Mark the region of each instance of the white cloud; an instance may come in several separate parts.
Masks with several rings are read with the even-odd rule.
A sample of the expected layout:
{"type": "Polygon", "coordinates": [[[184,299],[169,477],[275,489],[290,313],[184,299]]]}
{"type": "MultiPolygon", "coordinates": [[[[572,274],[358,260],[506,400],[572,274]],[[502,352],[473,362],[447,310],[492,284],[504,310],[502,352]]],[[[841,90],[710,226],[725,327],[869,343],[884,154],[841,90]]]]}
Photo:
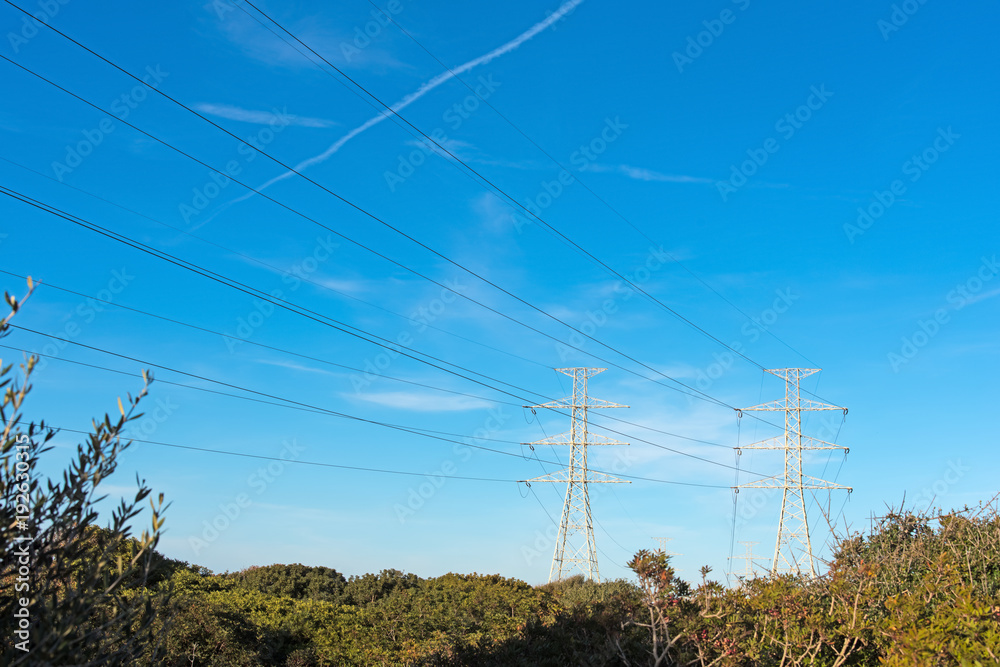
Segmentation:
{"type": "Polygon", "coordinates": [[[463,396],[445,396],[436,393],[432,394],[412,392],[385,392],[375,393],[362,393],[355,397],[364,401],[392,408],[422,412],[448,412],[473,410],[489,408],[494,404],[489,401],[463,396]]]}
{"type": "Polygon", "coordinates": [[[593,163],[587,166],[585,170],[598,173],[618,173],[634,180],[653,182],[694,183],[714,184],[715,180],[706,178],[683,175],[668,174],[648,169],[626,165],[605,165],[593,163]]]}
{"type": "MultiPolygon", "coordinates": [[[[561,19],[585,0],[568,0],[554,12],[513,39],[485,54],[436,76],[422,85],[416,91],[405,96],[390,107],[394,113],[401,111],[443,84],[463,73],[486,64],[516,49],[561,19]]],[[[294,171],[288,171],[267,181],[256,190],[261,191],[314,165],[324,162],[340,150],[347,142],[374,126],[389,118],[392,114],[388,112],[380,112],[366,122],[347,133],[321,153],[295,165],[294,171]]],[[[233,200],[230,204],[245,200],[256,194],[252,192],[233,200]]]]}
{"type": "Polygon", "coordinates": [[[279,120],[294,126],[317,128],[327,128],[339,124],[334,121],[324,119],[291,115],[286,113],[282,110],[267,111],[251,110],[224,104],[201,103],[195,106],[196,110],[205,114],[236,121],[262,125],[271,123],[279,120]]]}
{"type": "Polygon", "coordinates": [[[352,296],[369,290],[366,281],[345,279],[318,277],[309,278],[313,282],[325,288],[352,296]]]}
{"type": "Polygon", "coordinates": [[[274,366],[287,369],[313,373],[318,373],[328,375],[336,375],[336,373],[323,368],[311,367],[295,363],[275,360],[262,359],[258,359],[257,363],[274,366]]]}
{"type": "Polygon", "coordinates": [[[475,146],[467,142],[455,139],[446,139],[435,144],[425,139],[407,141],[406,145],[413,146],[437,153],[443,157],[449,157],[445,150],[454,155],[462,149],[476,148],[475,146]]]}

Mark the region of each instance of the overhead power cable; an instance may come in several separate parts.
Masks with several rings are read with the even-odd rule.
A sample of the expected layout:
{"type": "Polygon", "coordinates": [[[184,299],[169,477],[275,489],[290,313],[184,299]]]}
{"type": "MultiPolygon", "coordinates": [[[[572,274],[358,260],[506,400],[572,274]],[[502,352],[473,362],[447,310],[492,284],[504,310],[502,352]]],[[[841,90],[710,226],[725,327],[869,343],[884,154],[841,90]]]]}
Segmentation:
{"type": "MultiPolygon", "coordinates": [[[[477,177],[509,203],[508,205],[520,209],[543,225],[553,233],[600,266],[644,296],[699,332],[747,361],[763,370],[765,367],[715,336],[658,299],[576,242],[542,218],[450,150],[438,140],[424,132],[356,80],[316,51],[264,11],[248,0],[242,0],[286,34],[311,52],[395,117],[417,132],[425,139],[477,177]]],[[[289,169],[295,173],[301,175],[297,170],[289,169]]]]}
{"type": "MultiPolygon", "coordinates": [[[[383,110],[378,111],[387,118],[386,111],[394,119],[398,119],[446,154],[472,174],[484,185],[501,196],[500,201],[507,200],[507,205],[512,208],[518,208],[539,222],[559,239],[571,246],[595,263],[611,273],[647,298],[699,332],[762,370],[766,370],[764,366],[712,334],[641,288],[615,269],[584,248],[532,211],[439,142],[406,119],[394,108],[384,102],[361,84],[308,45],[265,12],[248,0],[242,0],[247,4],[299,44],[304,47],[378,104],[383,110]]],[[[753,321],[749,316],[704,281],[682,265],[684,269],[739,312],[748,320],[753,321]]],[[[597,195],[587,185],[583,186],[654,245],[653,241],[620,213],[597,195]]],[[[520,133],[564,170],[568,170],[521,131],[520,133]]],[[[764,330],[786,347],[806,359],[806,357],[769,331],[764,330]]],[[[249,16],[254,17],[240,6],[237,0],[235,5],[249,16]]],[[[294,48],[290,42],[268,28],[273,33],[294,48]]],[[[822,400],[818,395],[804,389],[804,392],[822,400]]],[[[494,108],[497,113],[513,126],[514,125],[494,108]]],[[[457,75],[441,63],[456,79],[457,75]]],[[[313,64],[319,64],[307,57],[313,64]]],[[[292,172],[301,175],[293,168],[292,172]]],[[[673,256],[669,257],[679,264],[673,256]]],[[[477,94],[478,100],[483,98],[477,94]]]]}
{"type": "MultiPolygon", "coordinates": [[[[284,402],[278,403],[257,400],[253,398],[211,390],[205,388],[173,382],[162,381],[166,384],[223,395],[237,399],[261,402],[286,408],[299,409],[364,423],[498,454],[523,459],[521,454],[482,446],[440,435],[441,432],[379,421],[348,414],[274,395],[180,370],[91,346],[35,331],[18,325],[9,325],[10,327],[56,339],[77,346],[193,378],[284,402]]],[[[135,374],[59,357],[43,354],[12,346],[0,345],[0,347],[64,362],[142,378],[141,372],[135,374]]],[[[615,473],[620,477],[639,480],[679,485],[712,488],[729,488],[728,486],[683,482],[615,473]]],[[[479,440],[489,440],[514,444],[522,444],[518,442],[483,438],[475,438],[479,440]]],[[[468,438],[460,434],[446,433],[443,435],[468,438]]],[[[612,474],[607,472],[591,468],[595,472],[602,474],[612,474]]],[[[542,462],[558,466],[557,462],[540,460],[542,462]]]]}
{"type": "MultiPolygon", "coordinates": [[[[421,477],[433,476],[439,478],[473,481],[518,483],[518,480],[447,475],[436,473],[426,473],[344,465],[259,455],[186,445],[141,439],[122,436],[125,440],[158,446],[247,458],[274,461],[279,461],[283,463],[358,471],[421,477]]],[[[65,432],[89,435],[91,432],[55,426],[51,426],[55,430],[65,432]]]]}
{"type": "MultiPolygon", "coordinates": [[[[46,337],[67,344],[142,364],[257,395],[287,403],[287,406],[230,394],[221,394],[231,397],[250,400],[326,414],[384,426],[422,435],[429,433],[460,437],[462,435],[407,426],[396,425],[374,420],[359,418],[336,411],[251,389],[238,385],[194,374],[171,367],[143,360],[99,347],[78,342],[18,325],[10,324],[11,328],[46,337]]],[[[732,466],[639,438],[631,437],[635,441],[644,443],[689,458],[725,468],[732,468],[732,466]]],[[[79,362],[71,362],[117,373],[114,369],[79,362]]],[[[221,393],[193,386],[171,383],[175,385],[215,393],[221,393]]],[[[630,437],[626,433],[605,427],[606,431],[619,435],[630,437]]],[[[460,444],[468,444],[446,438],[439,438],[435,436],[430,437],[460,444]]],[[[523,444],[519,442],[496,440],[498,442],[506,442],[510,444],[523,444]]],[[[31,354],[38,354],[19,348],[13,348],[31,354]]],[[[42,355],[46,357],[60,359],[51,355],[42,355]]],[[[473,445],[468,446],[484,449],[473,445]]],[[[547,462],[555,464],[559,462],[547,462]]]]}
{"type": "MultiPolygon", "coordinates": [[[[304,465],[346,469],[425,477],[432,474],[436,477],[446,477],[450,479],[462,479],[476,481],[507,482],[519,483],[520,480],[466,477],[439,475],[435,473],[422,473],[340,465],[263,456],[230,451],[213,449],[125,437],[126,440],[168,447],[192,450],[218,454],[251,458],[281,461],[287,463],[296,463],[304,465]]],[[[690,483],[620,474],[618,476],[644,481],[667,484],[711,488],[730,488],[723,486],[690,483]]],[[[57,430],[87,435],[91,432],[53,426],[57,430]]]]}
{"type": "MultiPolygon", "coordinates": [[[[461,441],[442,436],[465,438],[465,434],[458,434],[411,426],[407,426],[374,420],[369,420],[321,407],[297,402],[276,395],[273,400],[268,400],[210,389],[194,385],[159,379],[157,382],[182,388],[288,409],[354,420],[395,429],[456,444],[468,444],[461,441]]],[[[0,344],[0,348],[8,349],[56,361],[131,377],[143,377],[141,372],[130,372],[34,351],[18,347],[0,344]]],[[[258,394],[253,390],[211,379],[197,376],[167,367],[147,362],[140,362],[154,367],[244,391],[258,394]]],[[[99,348],[77,343],[28,329],[22,330],[34,333],[128,360],[133,360],[130,357],[99,348]]],[[[486,437],[480,438],[475,439],[519,446],[520,442],[486,437]]],[[[506,455],[510,453],[469,444],[467,446],[506,455]]],[[[13,328],[21,328],[14,325],[9,325],[13,328]]]]}
{"type": "MultiPolygon", "coordinates": [[[[301,306],[282,300],[276,300],[264,292],[191,263],[99,226],[0,185],[0,193],[112,239],[142,251],[237,290],[257,297],[284,309],[357,338],[395,352],[401,355],[513,397],[517,395],[505,390],[493,387],[485,383],[403,351],[398,344],[301,306]]],[[[402,348],[475,375],[493,380],[507,386],[541,396],[538,392],[523,389],[511,384],[430,355],[407,348],[402,348]]],[[[755,416],[757,420],[767,423],[764,418],[755,416]]],[[[631,373],[636,372],[617,366],[631,373]]]]}
{"type": "MultiPolygon", "coordinates": [[[[678,385],[716,402],[714,398],[624,353],[581,331],[450,258],[297,170],[271,155],[255,144],[250,143],[159,89],[148,85],[145,81],[66,34],[43,21],[36,19],[40,23],[76,45],[154,92],[184,109],[277,164],[307,181],[373,220],[438,257],[545,316],[592,340],[596,343],[646,368],[678,385]]],[[[315,54],[386,109],[464,166],[516,206],[522,209],[595,262],[680,319],[741,357],[764,370],[763,366],[725,343],[678,313],[540,218],[433,139],[414,126],[383,102],[320,55],[315,54]]],[[[246,2],[252,7],[306,48],[315,53],[312,49],[251,3],[246,2]]],[[[30,17],[26,11],[9,0],[3,1],[30,17]]],[[[30,73],[35,74],[6,57],[0,56],[30,73]]],[[[330,231],[327,227],[308,217],[311,221],[330,231]]],[[[259,190],[243,185],[261,195],[259,190]]]]}
{"type": "Polygon", "coordinates": [[[118,242],[124,244],[236,290],[258,298],[286,310],[364,341],[478,384],[511,396],[521,398],[516,395],[426,360],[414,355],[419,354],[433,360],[478,376],[488,378],[504,385],[516,388],[516,386],[422,352],[401,346],[397,343],[304,307],[282,299],[275,299],[265,292],[192,263],[90,222],[49,205],[45,204],[4,186],[0,186],[0,193],[118,242]]]}
{"type": "MultiPolygon", "coordinates": [[[[0,156],[0,160],[58,184],[66,187],[164,227],[171,229],[206,244],[231,253],[236,256],[285,276],[289,273],[274,265],[181,228],[159,220],[83,189],[62,181],[17,162],[0,156]]],[[[336,289],[328,285],[297,273],[296,279],[337,295],[363,304],[402,319],[411,324],[425,327],[473,344],[537,366],[548,368],[548,365],[490,345],[486,343],[443,329],[425,321],[416,321],[407,316],[356,296],[336,289]]]]}
{"type": "MultiPolygon", "coordinates": [[[[520,407],[520,402],[505,401],[436,386],[354,367],[309,355],[247,339],[238,339],[249,345],[346,370],[433,390],[505,405],[520,407]]],[[[136,313],[202,332],[226,338],[231,337],[223,332],[217,331],[115,302],[103,299],[43,281],[35,281],[38,287],[54,289],[112,307],[136,313]]],[[[1,269],[0,273],[23,279],[28,277],[1,269]]]]}
{"type": "MultiPolygon", "coordinates": [[[[372,0],[366,0],[369,4],[446,71],[514,130],[558,167],[566,172],[570,170],[491,103],[489,99],[477,94],[470,85],[400,24],[391,14],[387,13],[372,0]]],[[[610,203],[596,192],[579,176],[574,176],[575,180],[590,194],[619,218],[631,227],[648,242],[655,246],[657,242],[610,203]]],[[[746,319],[753,323],[754,319],[669,252],[663,251],[668,258],[746,319]]],[[[769,330],[765,328],[765,333],[815,366],[817,364],[769,330]]]]}
{"type": "MultiPolygon", "coordinates": [[[[240,339],[247,344],[265,349],[340,368],[369,374],[386,379],[429,389],[516,407],[523,407],[522,402],[513,402],[466,393],[437,386],[355,368],[324,359],[269,345],[246,339],[240,339]]],[[[97,302],[113,308],[118,308],[203,332],[226,338],[227,334],[115,302],[103,299],[44,281],[35,280],[37,287],[52,289],[97,302]]],[[[673,433],[643,424],[608,415],[595,415],[617,422],[691,442],[723,448],[730,450],[731,446],[673,433]]],[[[27,276],[0,269],[0,273],[26,280],[27,276]]],[[[636,440],[659,447],[663,446],[641,439],[636,440]]],[[[525,389],[519,387],[523,392],[530,393],[525,389]]],[[[554,401],[550,396],[544,399],[554,401]]]]}
{"type": "MultiPolygon", "coordinates": [[[[735,408],[650,366],[588,334],[499,286],[467,268],[442,255],[441,258],[548,318],[668,380],[694,394],[651,378],[571,344],[496,309],[463,293],[459,292],[436,280],[355,240],[242,182],[228,175],[180,149],[124,120],[118,118],[102,108],[41,75],[0,54],[0,58],[101,112],[134,129],[144,135],[216,173],[224,175],[233,182],[264,197],[289,211],[343,239],[348,242],[377,256],[468,301],[560,344],[583,353],[593,358],[642,378],[686,395],[731,409],[735,408]]],[[[365,211],[365,215],[387,225],[379,218],[365,211]]]]}

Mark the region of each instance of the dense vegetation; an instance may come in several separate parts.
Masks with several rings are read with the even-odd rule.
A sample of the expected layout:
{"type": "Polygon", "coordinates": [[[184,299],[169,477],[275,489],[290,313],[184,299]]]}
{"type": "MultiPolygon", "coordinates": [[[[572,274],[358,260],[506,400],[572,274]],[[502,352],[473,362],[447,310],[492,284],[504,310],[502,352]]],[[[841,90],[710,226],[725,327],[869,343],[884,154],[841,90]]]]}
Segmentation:
{"type": "MultiPolygon", "coordinates": [[[[866,533],[841,536],[826,574],[818,578],[770,577],[750,579],[729,590],[708,579],[708,567],[695,585],[679,580],[664,553],[640,551],[629,564],[637,580],[594,583],[578,577],[538,587],[498,575],[452,574],[426,579],[394,570],[348,578],[328,567],[274,565],[221,574],[161,556],[155,549],[163,523],[164,499],[152,504],[151,529],[133,538],[128,527],[151,492],[140,479],[134,500],[121,502],[104,527],[97,527],[97,489],[115,470],[118,455],[129,445],[118,438],[147,391],[118,405],[118,417],[100,420],[61,479],[40,481],[33,471],[52,434],[43,424],[20,425],[34,360],[26,360],[18,384],[9,365],[0,369],[0,416],[4,429],[0,461],[0,542],[0,631],[4,636],[3,665],[271,665],[295,667],[338,665],[819,665],[1000,665],[1000,518],[997,503],[945,513],[890,512],[866,533]]],[[[13,314],[20,304],[7,295],[13,314]]],[[[9,316],[0,323],[0,336],[6,331],[9,316]]]]}

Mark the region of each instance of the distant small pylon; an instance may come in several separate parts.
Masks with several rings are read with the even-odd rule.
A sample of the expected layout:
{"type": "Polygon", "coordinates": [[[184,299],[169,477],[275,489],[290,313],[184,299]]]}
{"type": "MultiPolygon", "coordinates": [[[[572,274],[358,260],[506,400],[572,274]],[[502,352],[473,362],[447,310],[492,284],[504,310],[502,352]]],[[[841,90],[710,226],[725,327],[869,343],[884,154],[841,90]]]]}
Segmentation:
{"type": "Polygon", "coordinates": [[[658,542],[660,546],[660,550],[664,552],[668,556],[678,556],[684,554],[680,554],[668,551],[666,548],[666,543],[673,540],[675,538],[667,537],[653,537],[652,539],[658,542]]]}
{"type": "Polygon", "coordinates": [[[740,559],[745,560],[744,572],[741,576],[748,579],[754,577],[754,564],[756,559],[753,554],[753,545],[758,544],[756,541],[741,541],[740,543],[745,546],[745,554],[729,557],[732,559],[740,559]]]}

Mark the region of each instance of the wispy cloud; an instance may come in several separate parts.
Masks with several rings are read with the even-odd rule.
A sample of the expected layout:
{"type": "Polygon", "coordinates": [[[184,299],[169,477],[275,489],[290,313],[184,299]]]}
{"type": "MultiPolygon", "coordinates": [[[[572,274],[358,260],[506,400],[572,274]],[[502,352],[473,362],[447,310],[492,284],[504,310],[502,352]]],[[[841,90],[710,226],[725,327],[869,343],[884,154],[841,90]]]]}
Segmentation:
{"type": "Polygon", "coordinates": [[[307,366],[291,362],[265,359],[262,358],[255,360],[259,363],[303,372],[316,373],[336,376],[335,372],[320,368],[307,366]]]}
{"type": "Polygon", "coordinates": [[[334,121],[319,118],[299,116],[288,114],[283,110],[265,111],[245,109],[231,105],[221,104],[202,103],[194,106],[196,110],[202,113],[231,120],[253,124],[269,124],[276,121],[295,126],[318,128],[326,128],[339,124],[334,121]]]}
{"type": "Polygon", "coordinates": [[[511,216],[511,210],[509,206],[502,202],[490,192],[484,192],[474,197],[471,203],[472,208],[482,221],[486,229],[494,233],[506,232],[512,227],[511,216]]]}
{"type": "MultiPolygon", "coordinates": [[[[334,14],[326,26],[326,16],[311,15],[298,20],[286,19],[285,23],[293,33],[338,67],[412,69],[412,64],[401,62],[390,52],[373,44],[363,49],[353,48],[348,55],[345,46],[353,45],[358,30],[364,30],[365,20],[351,27],[345,15],[338,16],[334,14]]],[[[302,47],[279,37],[245,11],[235,11],[235,6],[218,25],[224,37],[246,55],[272,67],[278,66],[295,69],[311,68],[317,60],[302,47]]]]}
{"type": "Polygon", "coordinates": [[[714,184],[715,180],[707,178],[684,175],[667,174],[644,168],[627,165],[607,165],[592,163],[586,167],[585,171],[600,173],[618,173],[634,180],[652,182],[695,183],[714,184]]]}
{"type": "MultiPolygon", "coordinates": [[[[535,24],[513,39],[483,55],[438,75],[422,85],[414,92],[407,95],[390,107],[394,113],[401,111],[440,86],[461,74],[488,63],[516,49],[548,28],[579,6],[585,0],[568,0],[545,19],[535,24]]],[[[389,118],[391,114],[387,112],[378,114],[340,138],[321,153],[298,163],[293,170],[299,172],[326,161],[352,139],[389,118]]],[[[266,182],[257,189],[261,191],[295,174],[291,170],[266,182]]],[[[234,200],[230,204],[236,203],[252,197],[255,193],[250,192],[234,200]]]]}
{"type": "Polygon", "coordinates": [[[451,412],[483,409],[493,406],[491,402],[475,398],[460,396],[443,396],[439,394],[434,394],[411,392],[383,392],[379,393],[364,393],[355,397],[364,401],[392,408],[422,412],[451,412]]]}
{"type": "Polygon", "coordinates": [[[350,296],[354,296],[369,291],[369,286],[367,281],[352,279],[327,278],[320,276],[309,279],[313,282],[329,290],[350,296]]]}
{"type": "Polygon", "coordinates": [[[475,149],[473,144],[463,141],[455,139],[447,139],[440,141],[436,144],[426,139],[408,140],[405,145],[413,146],[435,153],[446,159],[450,159],[452,155],[460,157],[459,153],[464,150],[475,149]]]}

